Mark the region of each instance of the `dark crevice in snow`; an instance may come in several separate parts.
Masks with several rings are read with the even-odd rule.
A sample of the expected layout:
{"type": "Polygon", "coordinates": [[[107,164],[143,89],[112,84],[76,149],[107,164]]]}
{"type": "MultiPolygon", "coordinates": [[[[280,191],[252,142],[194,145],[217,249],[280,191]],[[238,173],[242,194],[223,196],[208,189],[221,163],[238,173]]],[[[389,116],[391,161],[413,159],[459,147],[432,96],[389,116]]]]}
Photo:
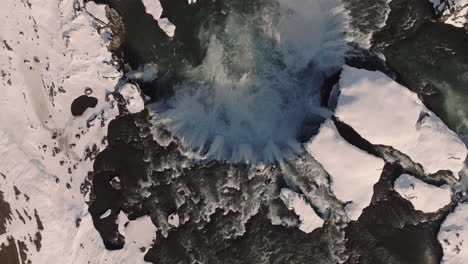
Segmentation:
{"type": "Polygon", "coordinates": [[[457,181],[450,171],[442,170],[432,174],[426,174],[420,164],[413,162],[409,156],[397,150],[390,146],[381,145],[377,144],[377,145],[371,143],[359,135],[352,127],[341,121],[337,117],[333,116],[332,118],[339,133],[346,141],[364,151],[374,156],[381,158],[386,162],[397,163],[401,165],[405,170],[405,172],[418,178],[425,182],[436,186],[440,186],[444,184],[452,185],[457,181]]]}

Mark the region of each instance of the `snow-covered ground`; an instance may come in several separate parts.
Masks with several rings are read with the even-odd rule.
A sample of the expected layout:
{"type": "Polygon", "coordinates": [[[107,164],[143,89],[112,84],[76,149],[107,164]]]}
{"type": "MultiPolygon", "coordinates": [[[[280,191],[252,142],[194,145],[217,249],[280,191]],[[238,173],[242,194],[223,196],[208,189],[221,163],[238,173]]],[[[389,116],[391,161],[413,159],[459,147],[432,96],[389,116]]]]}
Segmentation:
{"type": "Polygon", "coordinates": [[[365,152],[352,145],[343,139],[338,133],[337,129],[332,120],[327,120],[321,127],[318,134],[305,144],[306,149],[317,161],[321,163],[326,171],[330,174],[332,181],[331,185],[333,192],[337,198],[344,202],[350,202],[344,207],[350,219],[355,220],[359,217],[363,209],[369,205],[373,194],[373,185],[378,181],[384,165],[384,161],[365,152]]]}
{"type": "Polygon", "coordinates": [[[283,188],[280,193],[280,197],[289,210],[293,210],[299,217],[300,222],[299,229],[307,233],[311,232],[317,228],[322,227],[324,221],[318,216],[308,203],[303,195],[290,190],[291,189],[283,188]]]}
{"type": "Polygon", "coordinates": [[[468,204],[459,204],[452,213],[449,214],[443,223],[439,231],[438,235],[438,239],[443,248],[444,254],[441,263],[448,264],[458,264],[467,263],[468,259],[468,249],[466,243],[468,240],[468,204]]]}
{"type": "MultiPolygon", "coordinates": [[[[144,254],[140,250],[106,251],[98,233],[94,227],[85,202],[86,198],[80,188],[92,166],[92,151],[103,149],[108,122],[118,114],[116,102],[110,94],[121,75],[117,70],[107,49],[109,32],[102,28],[107,21],[104,6],[88,3],[84,9],[84,2],[70,0],[42,1],[36,0],[24,1],[4,0],[0,12],[1,35],[0,44],[0,88],[2,92],[0,99],[0,171],[0,190],[3,194],[5,202],[11,206],[11,216],[0,215],[7,218],[6,233],[0,234],[0,245],[14,242],[16,246],[23,243],[27,246],[26,258],[34,263],[54,263],[58,260],[63,263],[126,263],[138,261],[143,262],[143,258],[134,256],[144,254]],[[81,116],[72,116],[70,109],[71,102],[85,92],[98,100],[96,107],[87,109],[81,116]]],[[[124,87],[125,97],[134,102],[131,112],[141,110],[142,105],[132,87],[124,87]]],[[[142,236],[142,241],[132,237],[133,224],[126,227],[129,240],[137,240],[136,245],[150,247],[152,238],[142,236]]],[[[149,219],[141,219],[135,224],[148,223],[149,219]]],[[[147,232],[154,235],[154,228],[147,232]]],[[[140,228],[150,226],[146,224],[140,228]]]]}
{"type": "Polygon", "coordinates": [[[439,187],[432,185],[426,183],[418,179],[413,176],[407,174],[403,174],[394,182],[394,189],[404,198],[410,201],[416,210],[420,210],[426,213],[430,212],[434,212],[443,207],[449,204],[451,200],[451,193],[450,186],[446,185],[439,187]]]}
{"type": "Polygon", "coordinates": [[[342,72],[340,82],[340,94],[336,111],[336,116],[342,121],[353,127],[360,135],[372,143],[391,146],[409,156],[413,161],[421,164],[427,173],[434,173],[440,170],[450,170],[457,177],[464,165],[464,161],[467,155],[467,148],[455,133],[446,126],[441,119],[425,107],[416,94],[407,89],[380,72],[353,68],[345,65],[342,72]]]}
{"type": "Polygon", "coordinates": [[[442,20],[446,23],[450,24],[457,27],[468,27],[468,0],[428,0],[432,3],[437,14],[442,14],[442,20]]]}

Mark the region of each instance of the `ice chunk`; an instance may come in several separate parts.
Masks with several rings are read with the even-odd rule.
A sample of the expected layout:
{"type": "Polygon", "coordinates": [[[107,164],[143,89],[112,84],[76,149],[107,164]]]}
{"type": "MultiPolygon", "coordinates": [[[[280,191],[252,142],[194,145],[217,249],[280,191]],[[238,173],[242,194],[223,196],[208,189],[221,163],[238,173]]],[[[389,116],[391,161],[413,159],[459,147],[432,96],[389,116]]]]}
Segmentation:
{"type": "Polygon", "coordinates": [[[111,214],[112,210],[111,209],[107,209],[109,210],[105,210],[107,211],[103,213],[100,217],[100,219],[106,218],[107,217],[111,214]]]}
{"type": "Polygon", "coordinates": [[[380,72],[353,68],[345,65],[341,74],[340,85],[341,92],[336,110],[336,114],[339,119],[351,126],[363,137],[374,144],[381,144],[391,146],[409,156],[413,161],[421,164],[427,173],[434,173],[440,170],[451,170],[456,177],[463,166],[463,162],[468,153],[466,147],[456,134],[449,129],[436,115],[426,108],[417,95],[380,72]]]}
{"type": "Polygon", "coordinates": [[[450,203],[451,199],[450,200],[451,195],[450,186],[446,185],[439,187],[428,184],[410,175],[406,174],[402,174],[394,183],[394,189],[404,198],[410,201],[413,205],[416,210],[420,210],[427,213],[430,212],[434,212],[441,208],[450,203]]]}
{"type": "Polygon", "coordinates": [[[324,221],[318,216],[305,199],[303,195],[297,193],[286,188],[282,188],[280,193],[280,197],[284,203],[290,210],[294,210],[295,214],[299,216],[301,222],[299,226],[299,229],[306,233],[312,232],[313,230],[322,226],[324,221]]]}
{"type": "Polygon", "coordinates": [[[441,263],[449,264],[453,264],[468,263],[468,249],[464,243],[468,240],[468,204],[463,203],[458,205],[452,213],[450,213],[442,224],[438,234],[438,239],[442,247],[444,252],[441,263]]]}
{"type": "Polygon", "coordinates": [[[175,27],[167,18],[161,18],[162,11],[163,11],[159,0],[144,0],[142,1],[145,7],[147,13],[153,16],[153,17],[158,23],[160,27],[169,37],[174,37],[175,27]]]}
{"type": "Polygon", "coordinates": [[[355,220],[360,216],[362,209],[369,205],[371,199],[373,194],[373,186],[378,180],[384,165],[384,161],[367,153],[348,143],[339,134],[332,120],[327,120],[321,127],[318,134],[305,144],[306,149],[316,160],[322,164],[326,171],[330,174],[332,182],[332,190],[336,197],[344,202],[350,202],[344,207],[351,220],[355,220]]]}

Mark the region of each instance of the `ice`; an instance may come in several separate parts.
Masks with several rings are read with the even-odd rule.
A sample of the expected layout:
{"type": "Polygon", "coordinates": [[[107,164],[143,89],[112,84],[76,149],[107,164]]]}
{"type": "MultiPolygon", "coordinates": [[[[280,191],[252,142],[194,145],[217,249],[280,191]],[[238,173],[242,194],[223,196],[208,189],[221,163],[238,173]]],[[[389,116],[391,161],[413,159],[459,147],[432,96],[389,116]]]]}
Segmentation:
{"type": "Polygon", "coordinates": [[[394,183],[394,189],[404,198],[410,201],[413,205],[416,210],[420,210],[426,213],[434,212],[443,207],[449,204],[451,200],[451,193],[450,186],[446,185],[439,187],[428,184],[410,175],[406,174],[402,174],[394,183]]]}
{"type": "Polygon", "coordinates": [[[305,199],[304,195],[299,194],[286,188],[282,188],[280,193],[280,197],[289,210],[293,210],[299,217],[300,222],[299,229],[306,233],[310,233],[317,228],[322,227],[324,221],[318,216],[305,199]]]}
{"type": "Polygon", "coordinates": [[[362,209],[369,205],[373,194],[373,185],[378,181],[384,165],[384,161],[369,154],[359,149],[345,141],[338,133],[333,121],[327,120],[320,128],[319,133],[311,139],[305,145],[306,150],[319,162],[323,165],[324,169],[330,174],[332,191],[338,199],[344,202],[351,202],[345,205],[345,209],[351,220],[355,220],[360,216],[362,209]]]}
{"type": "Polygon", "coordinates": [[[169,215],[168,219],[168,223],[172,226],[174,227],[178,227],[180,223],[179,217],[178,214],[173,214],[169,215]]]}
{"type": "Polygon", "coordinates": [[[124,255],[120,259],[120,263],[144,263],[143,258],[149,248],[153,243],[156,237],[157,230],[155,226],[152,222],[150,216],[143,216],[131,221],[129,221],[126,215],[122,212],[118,216],[119,229],[119,233],[125,236],[125,240],[126,242],[123,251],[120,253],[124,255]],[[141,250],[143,248],[146,250],[141,250]]]}
{"type": "Polygon", "coordinates": [[[107,209],[109,210],[105,210],[107,211],[103,213],[100,217],[100,219],[106,218],[107,217],[111,214],[112,210],[111,209],[107,209]]]}
{"type": "Polygon", "coordinates": [[[460,203],[453,212],[449,214],[442,224],[438,234],[438,239],[443,249],[443,255],[441,263],[448,264],[457,264],[468,263],[468,249],[466,246],[465,242],[468,241],[468,231],[467,227],[468,223],[468,204],[460,203]]]}
{"type": "Polygon", "coordinates": [[[340,95],[335,115],[342,121],[353,127],[360,135],[372,143],[391,146],[409,156],[413,161],[421,164],[427,173],[434,173],[440,170],[451,170],[457,178],[459,172],[463,167],[463,162],[468,153],[466,147],[456,134],[452,131],[433,113],[426,108],[417,95],[394,81],[381,72],[353,68],[345,65],[342,72],[340,82],[340,95]]]}
{"type": "Polygon", "coordinates": [[[142,0],[143,3],[145,7],[147,13],[151,15],[158,23],[160,27],[169,37],[173,37],[175,32],[175,26],[166,18],[161,18],[162,10],[162,8],[159,0],[142,0]]]}

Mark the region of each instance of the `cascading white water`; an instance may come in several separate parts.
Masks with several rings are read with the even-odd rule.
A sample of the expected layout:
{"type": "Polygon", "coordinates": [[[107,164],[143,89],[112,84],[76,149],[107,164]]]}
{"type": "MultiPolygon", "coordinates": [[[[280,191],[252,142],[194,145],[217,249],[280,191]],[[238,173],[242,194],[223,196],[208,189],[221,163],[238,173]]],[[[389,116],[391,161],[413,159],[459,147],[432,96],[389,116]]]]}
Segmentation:
{"type": "Polygon", "coordinates": [[[229,9],[222,33],[203,32],[199,38],[206,40],[208,47],[206,57],[200,66],[187,70],[185,77],[175,87],[175,95],[167,101],[155,103],[152,108],[157,109],[156,122],[164,124],[182,141],[185,146],[206,159],[228,160],[232,162],[269,163],[299,154],[304,150],[297,139],[300,128],[305,120],[319,122],[329,114],[326,110],[320,108],[320,87],[326,77],[337,70],[342,65],[346,46],[344,38],[345,16],[339,0],[272,0],[251,15],[241,12],[235,8],[229,9]]]}

